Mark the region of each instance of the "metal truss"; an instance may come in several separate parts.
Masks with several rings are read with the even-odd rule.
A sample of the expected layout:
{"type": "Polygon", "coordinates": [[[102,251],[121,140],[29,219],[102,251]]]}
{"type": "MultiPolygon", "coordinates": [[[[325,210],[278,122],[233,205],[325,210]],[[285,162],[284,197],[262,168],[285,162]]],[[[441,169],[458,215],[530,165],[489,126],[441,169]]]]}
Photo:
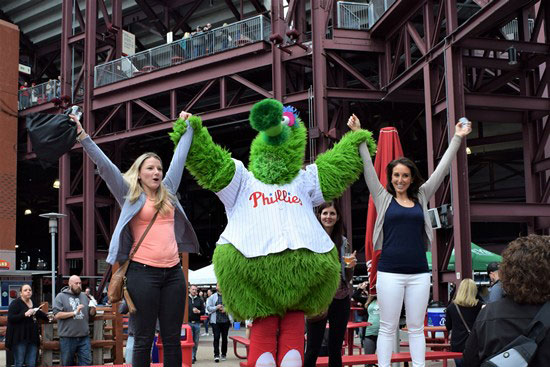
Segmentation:
{"type": "MultiPolygon", "coordinates": [[[[454,211],[452,230],[438,232],[433,249],[434,299],[446,298],[446,282],[456,282],[465,277],[471,277],[470,222],[504,221],[528,223],[529,232],[547,232],[550,227],[549,138],[550,134],[548,89],[550,52],[550,11],[545,1],[510,0],[476,1],[481,9],[465,18],[457,0],[397,0],[369,31],[338,29],[336,22],[336,0],[290,0],[286,9],[282,0],[273,0],[269,14],[272,24],[271,42],[258,42],[142,75],[99,88],[93,88],[93,71],[97,60],[108,61],[120,57],[120,30],[122,26],[120,0],[113,0],[111,16],[103,0],[87,0],[85,19],[69,0],[63,2],[62,72],[63,94],[70,94],[71,48],[78,44],[84,51],[84,61],[77,82],[85,90],[82,98],[85,128],[118,165],[130,139],[170,129],[179,109],[185,109],[201,115],[205,124],[213,128],[227,121],[243,120],[255,101],[268,97],[297,105],[304,113],[304,122],[309,118],[310,158],[327,149],[343,134],[345,121],[351,110],[367,112],[379,101],[416,105],[424,116],[428,174],[433,171],[454,131],[454,122],[465,114],[475,121],[500,121],[521,124],[523,133],[486,138],[480,132],[472,144],[485,144],[490,141],[523,140],[526,202],[472,202],[469,196],[468,167],[465,145],[453,163],[451,175],[431,202],[432,208],[451,201],[454,211]],[[519,40],[506,40],[498,29],[513,18],[519,21],[519,40]],[[98,10],[104,15],[108,32],[97,35],[98,10]],[[512,45],[519,54],[518,64],[510,63],[506,55],[512,45]],[[447,271],[447,265],[453,248],[456,256],[456,271],[447,271]],[[73,36],[71,22],[73,11],[82,32],[73,36]],[[528,32],[527,18],[534,19],[533,31],[528,32]]],[[[60,223],[60,272],[66,275],[70,259],[82,260],[82,275],[96,275],[96,260],[106,257],[105,252],[97,250],[97,241],[108,243],[119,212],[112,198],[100,189],[101,180],[94,173],[94,165],[77,147],[60,160],[60,211],[70,215],[60,223]],[[71,238],[81,243],[80,250],[71,250],[71,238]]],[[[171,22],[162,23],[143,1],[137,2],[162,32],[171,22]]],[[[351,234],[351,199],[349,192],[344,196],[345,219],[351,234]]],[[[175,29],[186,29],[191,12],[178,19],[175,29]]],[[[228,9],[240,20],[243,13],[228,0],[228,9]]],[[[253,1],[258,12],[265,12],[259,2],[253,1]]],[[[367,127],[374,130],[378,125],[368,122],[367,127]]]]}

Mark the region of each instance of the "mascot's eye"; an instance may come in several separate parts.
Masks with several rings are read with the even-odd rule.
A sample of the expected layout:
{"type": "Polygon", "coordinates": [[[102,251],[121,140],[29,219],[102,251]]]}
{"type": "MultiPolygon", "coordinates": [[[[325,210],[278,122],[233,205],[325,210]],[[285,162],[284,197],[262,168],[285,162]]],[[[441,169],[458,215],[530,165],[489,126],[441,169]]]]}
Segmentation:
{"type": "Polygon", "coordinates": [[[285,125],[289,126],[290,122],[290,120],[288,116],[283,116],[282,121],[281,123],[285,125]]]}

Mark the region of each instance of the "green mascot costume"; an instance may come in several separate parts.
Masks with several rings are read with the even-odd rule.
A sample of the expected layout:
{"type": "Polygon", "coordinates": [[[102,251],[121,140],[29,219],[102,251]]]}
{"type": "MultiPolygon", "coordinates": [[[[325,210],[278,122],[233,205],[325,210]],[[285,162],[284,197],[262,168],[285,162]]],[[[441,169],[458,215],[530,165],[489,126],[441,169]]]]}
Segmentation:
{"type": "MultiPolygon", "coordinates": [[[[333,148],[318,156],[314,164],[304,166],[307,131],[296,110],[273,99],[267,99],[254,104],[249,117],[251,127],[260,132],[252,142],[248,169],[239,161],[231,158],[230,153],[214,143],[199,117],[193,115],[189,121],[195,132],[187,160],[187,167],[200,186],[216,193],[225,206],[228,219],[228,223],[218,242],[213,259],[216,276],[223,293],[225,309],[237,319],[254,319],[248,358],[248,367],[301,367],[303,363],[304,335],[304,314],[313,316],[322,313],[328,308],[339,283],[341,267],[336,248],[314,215],[313,207],[341,196],[348,186],[358,178],[363,166],[357,147],[366,140],[372,155],[377,148],[370,132],[363,130],[347,133],[333,148]]],[[[170,136],[176,145],[186,128],[184,121],[177,121],[170,136]]]]}

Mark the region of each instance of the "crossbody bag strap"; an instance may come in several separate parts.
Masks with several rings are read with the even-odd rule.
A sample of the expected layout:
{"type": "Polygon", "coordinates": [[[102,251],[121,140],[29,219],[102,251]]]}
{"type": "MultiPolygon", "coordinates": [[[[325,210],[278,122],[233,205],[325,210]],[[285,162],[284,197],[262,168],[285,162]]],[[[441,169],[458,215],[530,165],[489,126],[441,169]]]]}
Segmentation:
{"type": "Polygon", "coordinates": [[[158,215],[159,211],[157,210],[142,235],[138,242],[129,256],[129,258],[127,259],[131,260],[134,256],[144,239],[147,234],[155,221],[158,215]]]}
{"type": "Polygon", "coordinates": [[[547,301],[541,308],[538,312],[535,317],[529,325],[527,329],[527,336],[532,339],[536,340],[538,345],[545,337],[547,332],[550,327],[550,301],[547,301]]]}
{"type": "Polygon", "coordinates": [[[455,303],[454,302],[455,307],[457,310],[458,314],[462,321],[469,335],[471,332],[471,331],[466,322],[460,310],[459,306],[455,303]]]}

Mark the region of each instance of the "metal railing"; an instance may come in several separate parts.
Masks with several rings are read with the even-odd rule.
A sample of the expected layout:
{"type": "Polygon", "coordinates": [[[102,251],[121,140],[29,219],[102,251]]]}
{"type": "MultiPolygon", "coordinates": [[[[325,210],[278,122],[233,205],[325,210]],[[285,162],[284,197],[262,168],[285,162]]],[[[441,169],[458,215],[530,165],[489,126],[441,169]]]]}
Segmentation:
{"type": "Polygon", "coordinates": [[[368,12],[369,20],[369,24],[371,28],[393,4],[397,0],[372,0],[369,4],[369,14],[368,12]]]}
{"type": "Polygon", "coordinates": [[[38,105],[46,103],[50,101],[55,98],[59,98],[61,90],[61,83],[57,80],[50,80],[50,81],[33,86],[25,88],[19,90],[18,95],[18,109],[22,110],[38,105]]]}
{"type": "Polygon", "coordinates": [[[365,3],[360,3],[339,1],[338,4],[337,10],[338,28],[347,29],[367,30],[369,27],[369,4],[365,3]]]}
{"type": "Polygon", "coordinates": [[[99,87],[147,73],[213,54],[260,41],[268,41],[271,30],[271,23],[265,16],[260,15],[255,17],[196,34],[188,38],[183,38],[179,40],[143,51],[130,56],[121,58],[95,67],[94,80],[95,87],[99,87]]]}
{"type": "MultiPolygon", "coordinates": [[[[501,30],[506,39],[511,40],[519,40],[518,21],[517,19],[514,19],[501,28],[501,30]]],[[[534,19],[528,19],[528,30],[529,34],[528,36],[530,37],[533,31],[534,27],[534,19]]]]}

